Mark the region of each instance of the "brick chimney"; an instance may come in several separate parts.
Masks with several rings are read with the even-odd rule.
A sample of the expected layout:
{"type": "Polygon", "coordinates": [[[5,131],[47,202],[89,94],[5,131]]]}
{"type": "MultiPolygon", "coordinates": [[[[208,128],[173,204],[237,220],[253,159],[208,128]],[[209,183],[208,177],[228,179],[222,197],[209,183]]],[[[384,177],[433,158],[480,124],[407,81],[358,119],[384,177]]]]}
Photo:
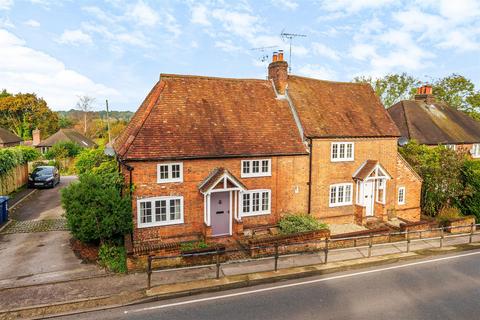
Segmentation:
{"type": "Polygon", "coordinates": [[[432,86],[427,84],[417,88],[417,92],[415,96],[415,100],[418,101],[423,101],[427,103],[431,103],[435,102],[435,98],[433,94],[433,90],[432,86]]]}
{"type": "Polygon", "coordinates": [[[272,61],[268,67],[268,80],[272,80],[279,95],[284,95],[287,84],[288,78],[288,63],[283,60],[283,49],[278,52],[274,52],[272,61]]]}
{"type": "Polygon", "coordinates": [[[35,146],[39,145],[41,141],[41,133],[39,129],[34,129],[32,132],[32,139],[33,137],[32,145],[35,146]]]}

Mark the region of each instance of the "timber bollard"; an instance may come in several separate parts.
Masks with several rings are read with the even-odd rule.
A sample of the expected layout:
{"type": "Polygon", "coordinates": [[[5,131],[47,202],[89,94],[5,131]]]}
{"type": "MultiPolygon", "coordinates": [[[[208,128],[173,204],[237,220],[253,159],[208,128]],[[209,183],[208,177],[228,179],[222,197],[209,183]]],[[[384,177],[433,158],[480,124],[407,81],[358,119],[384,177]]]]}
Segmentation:
{"type": "Polygon", "coordinates": [[[329,239],[327,238],[325,238],[325,242],[324,255],[324,263],[327,264],[328,258],[329,243],[329,239]]]}
{"type": "Polygon", "coordinates": [[[219,254],[219,250],[217,247],[216,254],[216,279],[219,279],[220,277],[220,263],[219,254]]]}
{"type": "Polygon", "coordinates": [[[407,239],[406,250],[407,253],[410,252],[410,233],[408,229],[406,232],[407,239]]]}
{"type": "Polygon", "coordinates": [[[471,244],[473,239],[474,229],[474,223],[471,223],[470,233],[469,240],[469,244],[471,244]]]}
{"type": "Polygon", "coordinates": [[[148,260],[147,275],[147,289],[150,289],[151,287],[151,283],[152,265],[152,256],[148,256],[148,260]]]}
{"type": "Polygon", "coordinates": [[[279,246],[277,242],[275,245],[275,247],[274,266],[274,270],[275,272],[278,271],[278,260],[279,256],[278,247],[279,246]]]}
{"type": "Polygon", "coordinates": [[[440,243],[440,248],[443,248],[444,232],[444,230],[445,229],[441,228],[440,243]]]}
{"type": "Polygon", "coordinates": [[[373,242],[373,234],[370,234],[369,238],[368,251],[368,255],[369,259],[371,257],[373,242]]]}

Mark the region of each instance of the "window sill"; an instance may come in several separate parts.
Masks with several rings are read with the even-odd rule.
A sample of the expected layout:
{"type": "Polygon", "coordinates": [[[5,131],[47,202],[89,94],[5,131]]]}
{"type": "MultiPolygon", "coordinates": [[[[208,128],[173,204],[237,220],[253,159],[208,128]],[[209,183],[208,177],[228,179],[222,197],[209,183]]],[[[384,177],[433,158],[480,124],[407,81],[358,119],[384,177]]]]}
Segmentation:
{"type": "Polygon", "coordinates": [[[333,204],[329,204],[329,207],[331,208],[338,207],[347,206],[351,206],[354,204],[350,202],[350,203],[333,204]]]}
{"type": "Polygon", "coordinates": [[[353,162],[356,160],[352,159],[331,159],[331,162],[335,163],[342,162],[353,162]]]}
{"type": "Polygon", "coordinates": [[[170,226],[184,224],[184,222],[183,220],[179,221],[181,220],[177,221],[167,222],[159,222],[145,223],[141,223],[137,224],[137,228],[139,229],[146,228],[157,227],[170,226]]]}
{"type": "Polygon", "coordinates": [[[174,180],[157,180],[157,184],[175,183],[181,183],[184,181],[180,179],[176,179],[174,180]]]}
{"type": "Polygon", "coordinates": [[[267,174],[258,174],[260,175],[253,174],[255,175],[249,174],[241,174],[240,178],[254,178],[267,177],[271,177],[271,173],[267,174]]]}
{"type": "Polygon", "coordinates": [[[246,214],[244,213],[240,214],[240,219],[247,217],[251,217],[263,215],[269,215],[271,214],[270,210],[269,212],[265,212],[251,213],[246,214]]]}

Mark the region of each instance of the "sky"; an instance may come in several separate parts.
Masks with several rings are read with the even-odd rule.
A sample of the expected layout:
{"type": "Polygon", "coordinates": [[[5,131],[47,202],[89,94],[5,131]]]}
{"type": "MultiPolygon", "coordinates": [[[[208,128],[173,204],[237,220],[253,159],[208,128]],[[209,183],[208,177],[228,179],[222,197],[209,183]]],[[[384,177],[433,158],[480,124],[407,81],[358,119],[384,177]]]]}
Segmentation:
{"type": "Polygon", "coordinates": [[[329,80],[350,81],[357,76],[379,77],[386,74],[406,72],[426,82],[455,73],[469,77],[480,89],[480,0],[324,0],[309,1],[291,0],[179,1],[136,1],[108,0],[102,1],[0,0],[0,88],[12,92],[34,92],[45,99],[53,110],[67,110],[74,108],[79,96],[86,95],[96,98],[95,110],[104,109],[104,101],[108,98],[111,109],[135,111],[159,78],[160,73],[188,74],[240,78],[265,78],[267,66],[274,50],[284,49],[288,58],[288,43],[280,37],[281,31],[307,35],[293,39],[291,65],[293,74],[329,80]],[[263,51],[257,48],[276,46],[263,51]],[[268,54],[268,60],[261,59],[268,54]]]}

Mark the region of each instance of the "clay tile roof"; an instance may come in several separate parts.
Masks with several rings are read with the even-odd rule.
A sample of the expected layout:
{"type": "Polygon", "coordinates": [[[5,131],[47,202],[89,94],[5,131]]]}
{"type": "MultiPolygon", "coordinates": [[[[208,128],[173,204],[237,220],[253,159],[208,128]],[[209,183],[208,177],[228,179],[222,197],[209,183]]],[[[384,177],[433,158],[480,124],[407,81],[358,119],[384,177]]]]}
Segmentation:
{"type": "Polygon", "coordinates": [[[206,158],[242,156],[270,155],[307,154],[299,133],[286,100],[277,100],[270,81],[247,79],[231,79],[193,76],[171,75],[162,74],[161,79],[155,86],[140,107],[125,130],[115,142],[114,147],[120,157],[127,160],[206,158]]]}
{"type": "Polygon", "coordinates": [[[1,127],[0,128],[0,144],[5,144],[18,143],[24,140],[21,139],[21,138],[9,131],[1,127]]]}
{"type": "Polygon", "coordinates": [[[214,185],[223,175],[227,175],[229,178],[231,180],[236,184],[240,186],[244,189],[246,189],[246,187],[232,174],[226,169],[222,167],[218,168],[216,168],[209,174],[205,180],[201,182],[199,186],[199,190],[203,193],[204,193],[214,186],[214,185]]]}
{"type": "Polygon", "coordinates": [[[372,172],[375,168],[379,162],[376,160],[368,160],[364,162],[364,163],[360,168],[354,175],[353,177],[354,179],[365,180],[372,172]]]}
{"type": "Polygon", "coordinates": [[[97,144],[74,129],[61,129],[46,139],[41,141],[36,147],[50,147],[59,142],[71,141],[85,148],[92,148],[97,146],[97,144]]]}
{"type": "Polygon", "coordinates": [[[311,138],[334,137],[397,137],[401,134],[376,95],[369,84],[336,82],[319,80],[289,75],[288,80],[288,94],[297,110],[306,136],[311,138]]]}
{"type": "Polygon", "coordinates": [[[480,123],[470,117],[466,114],[447,105],[446,103],[433,101],[428,103],[423,100],[409,100],[397,103],[388,109],[390,115],[400,129],[402,136],[415,140],[422,144],[432,145],[445,144],[467,144],[480,142],[480,123]]]}

